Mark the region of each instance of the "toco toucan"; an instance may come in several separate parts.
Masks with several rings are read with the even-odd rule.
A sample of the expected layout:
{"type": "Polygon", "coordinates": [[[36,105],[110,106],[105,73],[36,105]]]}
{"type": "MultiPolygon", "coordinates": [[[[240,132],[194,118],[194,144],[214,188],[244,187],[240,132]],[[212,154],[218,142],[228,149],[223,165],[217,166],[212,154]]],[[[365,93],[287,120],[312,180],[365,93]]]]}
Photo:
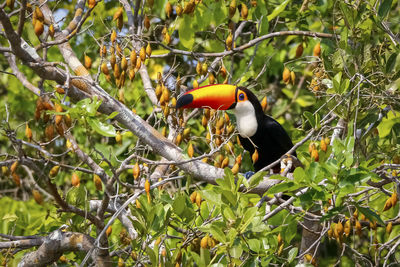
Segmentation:
{"type": "MultiPolygon", "coordinates": [[[[219,110],[225,110],[232,109],[236,117],[237,128],[239,133],[239,138],[242,145],[252,155],[257,147],[259,157],[254,166],[255,171],[259,170],[280,158],[293,147],[292,141],[282,126],[274,119],[264,114],[262,107],[256,96],[248,88],[224,84],[216,84],[202,87],[188,91],[177,100],[176,108],[209,108],[219,110]]],[[[278,165],[273,168],[274,172],[279,172],[280,166],[278,165]]],[[[296,152],[292,154],[296,157],[296,152]]]]}

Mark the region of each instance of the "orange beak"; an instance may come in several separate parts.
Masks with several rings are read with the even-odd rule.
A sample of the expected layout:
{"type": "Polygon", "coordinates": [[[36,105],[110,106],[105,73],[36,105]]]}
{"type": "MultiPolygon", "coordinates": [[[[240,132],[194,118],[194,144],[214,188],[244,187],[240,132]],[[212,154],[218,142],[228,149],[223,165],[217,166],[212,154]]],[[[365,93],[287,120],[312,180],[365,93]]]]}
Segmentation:
{"type": "Polygon", "coordinates": [[[177,100],[176,108],[207,108],[219,110],[226,110],[234,107],[236,102],[236,91],[237,87],[233,85],[221,84],[214,85],[210,85],[191,90],[187,92],[183,95],[177,100]]]}

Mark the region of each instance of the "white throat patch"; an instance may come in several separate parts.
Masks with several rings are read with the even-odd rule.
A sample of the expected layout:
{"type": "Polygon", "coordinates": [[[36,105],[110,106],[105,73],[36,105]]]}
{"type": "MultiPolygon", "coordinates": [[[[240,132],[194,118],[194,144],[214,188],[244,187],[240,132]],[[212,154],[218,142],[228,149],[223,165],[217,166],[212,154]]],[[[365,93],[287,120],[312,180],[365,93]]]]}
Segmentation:
{"type": "Polygon", "coordinates": [[[236,117],[238,130],[241,137],[246,138],[251,137],[256,133],[258,125],[254,108],[250,101],[246,101],[242,102],[238,102],[233,110],[236,117]]]}

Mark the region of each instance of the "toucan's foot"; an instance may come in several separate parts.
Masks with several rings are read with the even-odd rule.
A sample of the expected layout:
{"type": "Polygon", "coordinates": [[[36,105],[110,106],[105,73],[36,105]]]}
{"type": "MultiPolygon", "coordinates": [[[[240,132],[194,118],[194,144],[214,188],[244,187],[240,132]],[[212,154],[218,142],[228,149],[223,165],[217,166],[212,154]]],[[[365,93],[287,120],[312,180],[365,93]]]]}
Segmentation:
{"type": "Polygon", "coordinates": [[[252,171],[247,171],[249,172],[244,173],[244,176],[247,180],[251,178],[250,177],[254,175],[256,173],[252,171]]]}

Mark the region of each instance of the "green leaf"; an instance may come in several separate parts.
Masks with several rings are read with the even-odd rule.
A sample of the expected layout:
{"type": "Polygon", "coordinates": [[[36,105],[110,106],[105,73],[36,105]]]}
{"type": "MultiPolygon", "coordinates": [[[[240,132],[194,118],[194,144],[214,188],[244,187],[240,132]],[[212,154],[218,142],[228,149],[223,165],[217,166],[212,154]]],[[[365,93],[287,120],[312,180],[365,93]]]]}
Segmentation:
{"type": "Polygon", "coordinates": [[[14,214],[5,214],[2,219],[5,222],[13,222],[17,220],[18,218],[18,216],[14,214]]]}
{"type": "Polygon", "coordinates": [[[311,112],[307,111],[306,110],[303,114],[303,115],[307,120],[310,124],[313,129],[316,126],[315,117],[311,112]]]}
{"type": "Polygon", "coordinates": [[[382,138],[386,137],[391,131],[391,130],[395,124],[400,123],[400,115],[397,111],[395,115],[393,112],[389,112],[387,115],[387,117],[382,119],[381,123],[378,125],[379,137],[382,138]]]}
{"type": "Polygon", "coordinates": [[[223,243],[227,242],[226,241],[226,237],[221,228],[213,224],[210,228],[209,230],[213,237],[219,241],[223,243]]]}
{"type": "Polygon", "coordinates": [[[340,87],[342,75],[342,72],[338,72],[334,77],[333,82],[333,87],[335,92],[340,93],[340,87]]]}
{"type": "Polygon", "coordinates": [[[279,15],[286,7],[291,1],[292,0],[286,0],[284,1],[283,1],[280,5],[275,8],[271,14],[267,16],[268,21],[270,21],[274,19],[275,17],[279,16],[279,15]]]}
{"type": "Polygon", "coordinates": [[[382,220],[378,214],[371,210],[371,209],[360,206],[357,204],[355,204],[355,205],[360,212],[364,214],[366,218],[367,218],[371,221],[376,221],[380,224],[384,226],[385,224],[383,220],[382,220]]]}
{"type": "Polygon", "coordinates": [[[104,123],[99,121],[97,118],[93,118],[90,117],[86,118],[89,125],[98,133],[104,136],[111,137],[115,137],[116,135],[116,131],[113,125],[104,123]]]}
{"type": "Polygon", "coordinates": [[[113,112],[109,115],[107,116],[105,120],[112,119],[120,113],[116,111],[115,111],[113,112]]]}
{"type": "Polygon", "coordinates": [[[342,2],[341,2],[339,6],[343,14],[343,18],[347,23],[350,27],[353,27],[354,21],[353,14],[352,10],[350,10],[346,3],[342,2]]]}
{"type": "Polygon", "coordinates": [[[252,208],[248,208],[245,213],[243,219],[243,224],[241,226],[241,232],[245,231],[247,227],[252,221],[255,216],[256,216],[258,208],[256,207],[250,207],[252,208]]]}
{"type": "Polygon", "coordinates": [[[257,253],[259,253],[259,252],[261,248],[261,241],[257,239],[251,239],[247,240],[247,242],[249,246],[249,248],[253,251],[257,253]]]}
{"type": "Polygon", "coordinates": [[[310,95],[302,95],[304,96],[299,96],[296,100],[297,103],[302,107],[306,107],[314,105],[316,101],[315,102],[315,97],[310,95]]]}
{"type": "Polygon", "coordinates": [[[298,185],[291,181],[287,181],[289,182],[283,182],[273,186],[272,187],[268,189],[267,194],[273,194],[281,192],[289,191],[290,190],[297,189],[298,187],[298,185]]]}
{"type": "Polygon", "coordinates": [[[250,187],[254,187],[258,185],[263,179],[266,174],[266,172],[258,172],[256,173],[250,177],[249,181],[248,179],[249,185],[250,187]]]}
{"type": "Polygon", "coordinates": [[[287,261],[290,263],[294,260],[298,253],[298,249],[299,248],[295,247],[291,249],[290,249],[288,253],[288,256],[287,261]]]}
{"type": "Polygon", "coordinates": [[[305,182],[309,180],[309,179],[306,174],[306,173],[302,167],[297,167],[294,171],[293,173],[294,181],[297,183],[305,182]]]}
{"type": "Polygon", "coordinates": [[[93,98],[94,99],[86,98],[76,103],[75,107],[73,108],[72,109],[72,110],[76,109],[79,112],[86,111],[87,114],[91,116],[95,116],[98,109],[102,102],[101,100],[96,97],[98,96],[94,96],[93,98]]]}
{"type": "Polygon", "coordinates": [[[186,201],[184,196],[182,195],[178,195],[180,196],[176,197],[172,205],[172,207],[174,211],[178,216],[182,215],[182,214],[186,207],[186,201]]]}
{"type": "Polygon", "coordinates": [[[378,11],[378,16],[380,20],[383,20],[387,15],[388,14],[392,4],[392,0],[384,0],[380,5],[378,11]]]}
{"type": "Polygon", "coordinates": [[[195,32],[193,28],[192,27],[192,18],[188,15],[184,15],[182,20],[180,22],[179,28],[178,30],[180,43],[186,48],[189,50],[191,50],[194,44],[195,40],[194,36],[195,32]]]}
{"type": "Polygon", "coordinates": [[[394,68],[396,63],[396,59],[398,55],[399,54],[394,53],[392,54],[391,54],[387,61],[385,71],[387,74],[393,71],[394,68]]]}
{"type": "Polygon", "coordinates": [[[269,28],[269,22],[267,17],[266,16],[262,16],[262,17],[259,23],[260,35],[263,35],[268,34],[269,28]]]}

